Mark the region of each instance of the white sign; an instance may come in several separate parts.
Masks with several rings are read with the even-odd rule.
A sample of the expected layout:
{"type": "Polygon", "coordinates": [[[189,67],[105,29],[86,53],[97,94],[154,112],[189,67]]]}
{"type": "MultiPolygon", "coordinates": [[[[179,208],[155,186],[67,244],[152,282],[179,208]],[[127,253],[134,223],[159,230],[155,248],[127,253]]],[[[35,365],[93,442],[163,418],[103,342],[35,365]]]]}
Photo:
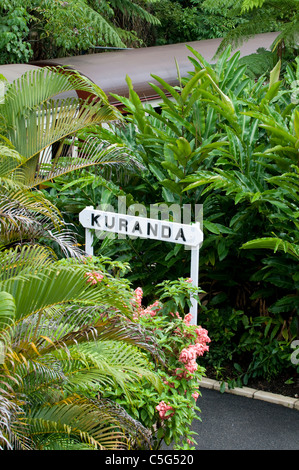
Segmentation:
{"type": "Polygon", "coordinates": [[[203,234],[198,224],[190,225],[167,221],[142,217],[99,210],[95,210],[87,207],[79,215],[79,221],[85,228],[98,230],[117,233],[140,238],[146,238],[193,246],[199,245],[203,240],[203,234]]]}
{"type": "MultiPolygon", "coordinates": [[[[193,224],[185,224],[125,214],[100,210],[96,210],[91,206],[81,211],[79,215],[79,221],[85,229],[86,238],[85,241],[85,250],[87,254],[93,255],[93,236],[91,230],[117,233],[128,236],[148,239],[152,239],[179,244],[187,245],[191,247],[191,269],[190,276],[194,286],[198,287],[198,271],[199,247],[203,240],[203,233],[198,222],[193,224]]],[[[191,296],[191,302],[192,306],[190,312],[192,315],[192,324],[197,324],[197,301],[191,296]]]]}

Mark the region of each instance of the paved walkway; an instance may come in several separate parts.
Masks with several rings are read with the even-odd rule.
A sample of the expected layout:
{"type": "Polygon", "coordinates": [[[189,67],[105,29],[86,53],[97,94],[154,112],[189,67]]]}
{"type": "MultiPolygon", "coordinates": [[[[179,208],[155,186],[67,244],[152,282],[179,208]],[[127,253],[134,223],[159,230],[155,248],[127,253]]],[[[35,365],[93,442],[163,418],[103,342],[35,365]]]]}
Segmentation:
{"type": "Polygon", "coordinates": [[[197,433],[197,450],[299,450],[299,410],[291,409],[281,405],[247,397],[201,388],[202,395],[198,400],[197,404],[201,410],[200,416],[202,421],[195,420],[194,429],[197,433]]]}
{"type": "MultiPolygon", "coordinates": [[[[201,411],[200,415],[201,421],[195,420],[193,424],[193,429],[198,435],[194,437],[197,441],[196,450],[299,450],[299,414],[298,399],[276,395],[245,388],[237,389],[223,393],[219,392],[219,383],[209,379],[204,379],[205,384],[200,386],[201,395],[198,399],[197,404],[201,411]]],[[[163,446],[162,450],[166,450],[172,447],[163,446]]]]}

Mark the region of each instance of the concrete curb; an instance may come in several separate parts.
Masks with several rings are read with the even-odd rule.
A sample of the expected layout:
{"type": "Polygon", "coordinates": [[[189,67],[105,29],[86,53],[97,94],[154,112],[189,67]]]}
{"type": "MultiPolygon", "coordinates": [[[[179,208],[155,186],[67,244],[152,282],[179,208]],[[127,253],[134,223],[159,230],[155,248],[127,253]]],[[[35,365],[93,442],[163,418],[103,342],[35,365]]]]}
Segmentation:
{"type": "MultiPolygon", "coordinates": [[[[232,389],[228,387],[227,383],[225,383],[225,392],[250,398],[262,400],[269,402],[287,407],[293,409],[299,410],[299,398],[294,398],[272,393],[268,392],[260,391],[252,388],[246,387],[236,387],[232,389]]],[[[221,381],[216,381],[216,380],[203,377],[199,383],[199,387],[211,389],[220,391],[221,381]]]]}

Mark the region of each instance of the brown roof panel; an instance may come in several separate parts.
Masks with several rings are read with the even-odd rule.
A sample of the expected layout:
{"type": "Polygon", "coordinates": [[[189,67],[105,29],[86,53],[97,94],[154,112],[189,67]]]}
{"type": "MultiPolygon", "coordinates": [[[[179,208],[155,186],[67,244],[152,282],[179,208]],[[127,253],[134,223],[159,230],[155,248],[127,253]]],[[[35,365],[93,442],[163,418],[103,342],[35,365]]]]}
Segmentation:
{"type": "Polygon", "coordinates": [[[0,65],[0,74],[4,76],[9,83],[10,83],[19,78],[26,72],[32,70],[36,69],[39,67],[33,65],[27,64],[8,64],[6,65],[0,65]]]}
{"type": "MultiPolygon", "coordinates": [[[[192,55],[185,45],[190,45],[196,50],[209,62],[213,62],[214,56],[221,41],[220,38],[192,42],[125,50],[113,51],[54,59],[45,61],[31,62],[35,65],[58,65],[67,66],[78,71],[96,83],[106,94],[113,93],[128,97],[128,89],[126,81],[126,74],[131,78],[135,90],[141,98],[147,99],[154,98],[155,93],[148,83],[155,82],[150,74],[155,74],[171,85],[177,84],[177,73],[175,59],[178,63],[181,76],[186,76],[188,72],[192,70],[192,65],[187,57],[192,55]]],[[[239,47],[241,57],[255,52],[260,47],[269,48],[279,33],[264,33],[252,37],[239,47]]]]}

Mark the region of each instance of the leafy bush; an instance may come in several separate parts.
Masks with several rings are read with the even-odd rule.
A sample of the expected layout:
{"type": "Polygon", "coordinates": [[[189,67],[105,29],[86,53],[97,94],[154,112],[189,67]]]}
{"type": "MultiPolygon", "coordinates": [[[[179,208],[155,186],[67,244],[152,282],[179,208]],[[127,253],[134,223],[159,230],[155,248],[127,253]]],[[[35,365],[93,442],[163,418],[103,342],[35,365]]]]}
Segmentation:
{"type": "Polygon", "coordinates": [[[170,0],[161,0],[152,5],[154,15],[159,19],[161,24],[153,27],[155,39],[155,44],[165,44],[192,41],[222,37],[229,31],[235,28],[238,24],[244,20],[240,19],[238,15],[232,15],[229,8],[222,5],[220,8],[207,7],[203,8],[202,2],[195,0],[189,2],[170,0]]]}
{"type": "Polygon", "coordinates": [[[111,398],[124,407],[131,416],[141,422],[146,428],[150,429],[154,437],[154,448],[158,449],[163,441],[169,446],[172,442],[175,449],[194,449],[196,442],[194,438],[195,433],[191,428],[193,421],[200,418],[197,399],[200,395],[199,382],[205,370],[197,361],[209,348],[210,339],[207,330],[199,326],[190,324],[192,316],[184,313],[189,299],[190,292],[195,292],[188,279],[180,279],[172,282],[167,281],[158,286],[160,290],[160,295],[154,303],[146,307],[142,305],[143,293],[141,288],[135,289],[136,303],[134,321],[138,323],[156,343],[158,356],[163,360],[156,364],[156,371],[164,385],[162,393],[156,390],[150,384],[143,380],[138,383],[132,384],[131,391],[133,399],[128,401],[119,387],[109,387],[104,391],[104,396],[111,398]]]}
{"type": "Polygon", "coordinates": [[[8,250],[1,252],[0,293],[0,339],[3,346],[0,369],[1,381],[1,397],[6,398],[1,409],[0,446],[7,449],[108,449],[144,446],[151,448],[150,434],[138,423],[133,420],[116,404],[102,399],[99,391],[108,385],[117,383],[128,398],[130,394],[127,384],[139,380],[143,376],[161,391],[163,385],[142,349],[150,350],[155,357],[154,343],[144,337],[135,326],[124,328],[117,314],[129,318],[132,314],[131,298],[132,294],[126,282],[110,275],[108,260],[79,259],[56,260],[48,249],[36,245],[8,250]]]}
{"type": "Polygon", "coordinates": [[[115,47],[122,48],[135,46],[139,47],[143,42],[142,33],[142,25],[155,24],[160,23],[149,11],[150,0],[143,1],[143,7],[139,2],[115,0],[111,2],[104,0],[97,2],[89,0],[75,0],[50,2],[46,0],[27,0],[23,2],[16,0],[9,1],[3,0],[0,6],[0,64],[28,62],[31,58],[37,60],[61,57],[95,51],[96,47],[115,47]]]}
{"type": "Polygon", "coordinates": [[[147,308],[141,306],[141,290],[132,291],[122,274],[127,267],[120,263],[113,263],[109,260],[88,257],[81,260],[70,259],[57,261],[50,256],[49,250],[38,246],[30,246],[1,252],[0,297],[1,384],[1,409],[0,446],[6,449],[74,449],[150,449],[159,447],[163,439],[169,444],[173,441],[180,447],[189,448],[193,440],[191,425],[197,414],[198,380],[205,370],[196,363],[196,358],[203,355],[210,340],[203,328],[189,325],[190,317],[170,313],[169,308],[175,305],[164,300],[174,288],[179,294],[181,311],[189,299],[190,283],[182,279],[169,286],[160,286],[162,303],[158,302],[147,308]],[[111,270],[119,274],[113,276],[111,270]]]}
{"type": "Polygon", "coordinates": [[[29,31],[28,23],[29,23],[30,16],[25,7],[19,1],[4,1],[1,2],[0,9],[0,64],[13,63],[28,62],[32,56],[33,51],[29,42],[25,40],[27,38],[29,31]]]}
{"type": "MultiPolygon", "coordinates": [[[[189,205],[203,204],[203,228],[205,236],[200,253],[199,284],[205,292],[201,297],[200,322],[208,318],[210,335],[221,335],[218,322],[223,315],[230,319],[225,328],[224,340],[230,336],[234,339],[222,355],[214,346],[207,357],[219,368],[229,360],[242,363],[247,379],[254,374],[268,377],[277,374],[284,368],[296,373],[290,359],[291,352],[290,343],[298,333],[298,123],[294,85],[298,79],[298,60],[286,66],[281,78],[279,61],[270,73],[268,82],[263,75],[257,81],[247,77],[245,64],[240,64],[238,52],[230,57],[230,49],[226,50],[215,65],[208,64],[196,51],[189,48],[193,55],[190,60],[194,68],[188,77],[180,77],[180,86],[172,87],[156,76],[152,87],[161,97],[161,112],[141,103],[128,77],[129,98],[117,97],[126,108],[126,125],[112,126],[111,130],[94,127],[83,133],[81,137],[100,136],[109,142],[124,145],[127,152],[143,163],[143,169],[122,179],[113,174],[109,183],[97,178],[91,183],[92,173],[87,178],[84,190],[87,197],[92,188],[105,187],[105,202],[116,204],[118,195],[126,195],[128,204],[141,203],[147,207],[159,203],[189,205]],[[271,347],[279,363],[278,367],[269,360],[267,368],[258,354],[269,357],[271,347]],[[246,344],[246,338],[256,334],[260,339],[259,352],[255,353],[254,342],[246,344]]],[[[150,303],[155,292],[154,286],[166,279],[172,280],[189,275],[190,252],[178,247],[168,247],[146,240],[133,240],[106,239],[96,244],[94,252],[130,263],[129,280],[142,287],[146,301],[150,303]]],[[[67,193],[56,186],[55,197],[68,197],[67,193]]]]}

